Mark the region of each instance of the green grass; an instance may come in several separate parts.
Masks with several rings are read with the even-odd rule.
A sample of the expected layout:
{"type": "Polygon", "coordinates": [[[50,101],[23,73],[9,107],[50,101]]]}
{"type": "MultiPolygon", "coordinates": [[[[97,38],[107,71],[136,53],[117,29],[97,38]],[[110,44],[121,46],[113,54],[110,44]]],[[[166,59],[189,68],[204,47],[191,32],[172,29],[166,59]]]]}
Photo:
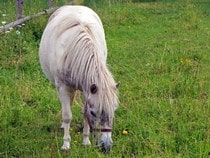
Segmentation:
{"type": "MultiPolygon", "coordinates": [[[[55,89],[47,80],[41,70],[38,59],[38,48],[42,32],[47,22],[47,17],[41,17],[26,23],[23,27],[14,29],[8,33],[0,35],[0,143],[0,157],[121,157],[200,157],[209,157],[210,153],[210,105],[209,101],[210,79],[210,6],[209,2],[193,2],[189,1],[166,2],[122,3],[107,3],[106,5],[94,4],[90,6],[98,13],[102,20],[104,25],[109,53],[108,58],[108,64],[117,81],[121,81],[120,94],[120,106],[115,115],[113,137],[114,143],[113,150],[108,154],[103,154],[95,147],[85,147],[81,145],[82,137],[80,133],[82,129],[82,123],[81,106],[76,103],[73,107],[73,117],[71,135],[72,139],[71,146],[71,152],[66,154],[61,151],[63,132],[59,130],[61,120],[59,116],[60,106],[55,89]],[[121,134],[124,129],[129,130],[127,135],[121,134]],[[19,35],[15,34],[18,29],[19,35]]],[[[4,7],[0,1],[0,22],[14,19],[14,9],[4,7]],[[7,16],[3,17],[4,12],[7,16]]],[[[29,14],[33,13],[46,8],[47,4],[37,0],[37,6],[27,8],[29,14]]],[[[4,6],[13,4],[14,3],[5,1],[4,6]]]]}

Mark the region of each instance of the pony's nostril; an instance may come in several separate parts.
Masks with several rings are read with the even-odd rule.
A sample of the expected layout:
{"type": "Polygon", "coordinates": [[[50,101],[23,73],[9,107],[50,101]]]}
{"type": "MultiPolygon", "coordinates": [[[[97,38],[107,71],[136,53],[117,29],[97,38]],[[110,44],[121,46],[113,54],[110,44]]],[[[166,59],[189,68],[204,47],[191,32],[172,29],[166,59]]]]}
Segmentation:
{"type": "Polygon", "coordinates": [[[100,146],[101,152],[106,153],[110,152],[110,151],[112,147],[112,142],[106,142],[106,143],[102,141],[100,141],[100,146]]]}
{"type": "Polygon", "coordinates": [[[101,146],[101,152],[106,153],[110,152],[111,148],[112,147],[106,146],[104,144],[102,145],[101,146]]]}

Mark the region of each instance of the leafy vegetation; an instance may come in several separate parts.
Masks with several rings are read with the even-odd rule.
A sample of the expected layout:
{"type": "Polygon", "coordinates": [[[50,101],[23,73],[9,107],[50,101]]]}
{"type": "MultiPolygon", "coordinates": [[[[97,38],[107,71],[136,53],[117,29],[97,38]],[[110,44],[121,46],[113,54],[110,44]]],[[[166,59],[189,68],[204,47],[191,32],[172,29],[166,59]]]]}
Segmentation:
{"type": "MultiPolygon", "coordinates": [[[[38,50],[40,39],[48,17],[42,17],[28,22],[24,25],[12,29],[7,33],[0,35],[0,152],[0,157],[117,157],[209,157],[210,153],[210,105],[209,101],[210,79],[210,20],[210,2],[194,2],[187,0],[186,1],[166,2],[157,1],[153,2],[135,3],[128,1],[124,3],[107,1],[102,4],[94,3],[88,5],[100,15],[104,25],[109,53],[108,58],[109,67],[116,79],[122,83],[120,89],[120,106],[115,115],[115,119],[113,135],[114,145],[113,150],[108,154],[101,153],[95,146],[85,147],[81,145],[82,137],[82,121],[81,108],[79,96],[73,107],[73,119],[71,127],[71,134],[72,140],[70,153],[63,153],[60,149],[62,142],[63,133],[59,128],[61,121],[59,112],[60,106],[55,89],[48,81],[43,74],[40,67],[38,57],[38,50]]],[[[0,22],[14,20],[14,2],[6,1],[0,3],[0,22]]],[[[46,8],[47,3],[36,0],[31,7],[27,6],[26,13],[32,14],[46,8]]]]}

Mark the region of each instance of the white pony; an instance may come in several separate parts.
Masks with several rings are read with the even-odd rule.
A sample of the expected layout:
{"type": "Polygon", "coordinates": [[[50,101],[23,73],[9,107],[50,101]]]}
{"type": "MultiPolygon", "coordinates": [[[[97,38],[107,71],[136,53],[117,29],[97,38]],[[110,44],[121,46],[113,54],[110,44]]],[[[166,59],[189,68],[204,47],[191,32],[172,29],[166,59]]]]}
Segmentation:
{"type": "Polygon", "coordinates": [[[83,6],[65,6],[60,8],[52,14],[44,31],[41,40],[39,51],[40,63],[44,73],[47,77],[56,87],[60,101],[62,105],[62,126],[64,129],[63,145],[61,149],[66,150],[70,148],[70,140],[71,140],[69,132],[70,125],[72,118],[71,106],[76,90],[82,90],[84,97],[84,107],[83,111],[84,117],[83,140],[83,145],[91,145],[89,138],[90,129],[101,134],[99,144],[101,147],[102,151],[106,152],[110,150],[113,144],[111,136],[114,113],[118,106],[118,94],[117,89],[119,85],[114,80],[112,75],[106,66],[107,50],[103,26],[99,17],[93,10],[83,6]]]}

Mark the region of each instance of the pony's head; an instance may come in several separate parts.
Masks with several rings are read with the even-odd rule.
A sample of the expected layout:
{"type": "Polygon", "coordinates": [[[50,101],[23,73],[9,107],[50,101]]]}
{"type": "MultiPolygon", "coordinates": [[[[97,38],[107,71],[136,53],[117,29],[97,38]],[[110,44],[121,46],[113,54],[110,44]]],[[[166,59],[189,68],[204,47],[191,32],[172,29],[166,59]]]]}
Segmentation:
{"type": "Polygon", "coordinates": [[[85,98],[84,115],[89,125],[93,133],[94,131],[95,140],[96,144],[100,146],[103,152],[107,152],[111,149],[113,142],[111,137],[113,120],[114,116],[114,113],[118,106],[118,99],[117,90],[120,84],[119,83],[111,86],[101,87],[100,86],[96,84],[92,84],[89,88],[89,92],[87,98],[85,98]]]}

